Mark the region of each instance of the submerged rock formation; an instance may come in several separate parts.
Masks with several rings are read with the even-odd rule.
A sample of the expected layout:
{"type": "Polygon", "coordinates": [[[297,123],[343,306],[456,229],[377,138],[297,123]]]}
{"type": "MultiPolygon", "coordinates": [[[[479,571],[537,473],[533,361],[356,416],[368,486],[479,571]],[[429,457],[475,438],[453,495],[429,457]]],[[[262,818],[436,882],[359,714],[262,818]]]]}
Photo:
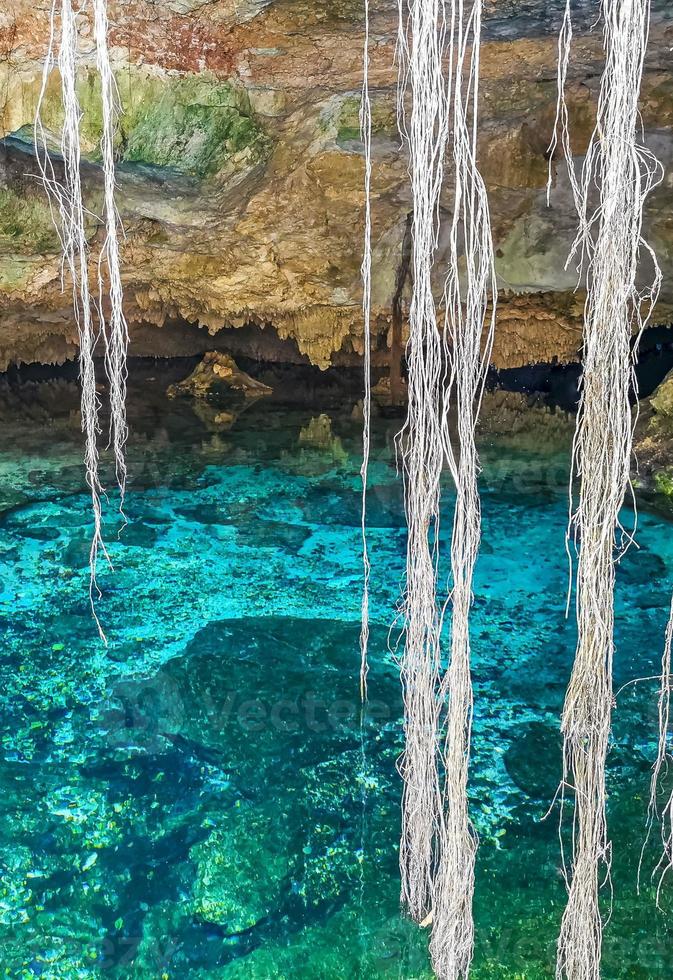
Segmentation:
{"type": "MultiPolygon", "coordinates": [[[[123,111],[118,139],[120,208],[127,235],[122,257],[132,353],[192,353],[217,346],[221,329],[256,323],[320,367],[357,360],[363,347],[359,273],[363,216],[363,151],[358,132],[359,91],[362,74],[362,4],[355,0],[169,0],[160,6],[151,0],[110,3],[114,65],[123,111]],[[170,334],[148,328],[172,323],[170,334]],[[204,341],[195,340],[195,324],[202,328],[204,341]]],[[[501,367],[540,361],[574,361],[580,341],[582,297],[573,293],[576,271],[564,267],[575,225],[567,180],[559,165],[551,208],[546,208],[547,148],[554,118],[559,2],[495,0],[487,6],[486,37],[482,57],[481,166],[489,187],[501,298],[493,363],[501,367]]],[[[68,289],[62,293],[57,243],[32,154],[32,126],[48,32],[48,2],[19,0],[0,17],[0,358],[0,369],[21,361],[60,362],[76,355],[76,331],[70,312],[68,289]]],[[[373,297],[379,361],[387,359],[393,299],[410,202],[405,162],[396,128],[394,52],[397,4],[384,0],[373,10],[371,68],[374,142],[373,203],[373,297]]],[[[667,166],[673,159],[673,81],[670,74],[673,11],[656,0],[644,87],[643,114],[649,144],[667,166]]],[[[592,126],[601,54],[600,31],[589,32],[588,16],[572,70],[570,93],[573,135],[580,153],[592,126]]],[[[648,201],[647,232],[665,271],[665,288],[655,319],[666,323],[673,305],[673,185],[669,176],[648,201]]],[[[100,126],[92,48],[90,73],[81,78],[86,185],[92,213],[99,209],[101,189],[97,162],[100,126]]],[[[56,134],[60,123],[59,85],[53,77],[46,96],[45,125],[56,134]]],[[[103,233],[93,214],[88,229],[93,240],[103,233]]]]}

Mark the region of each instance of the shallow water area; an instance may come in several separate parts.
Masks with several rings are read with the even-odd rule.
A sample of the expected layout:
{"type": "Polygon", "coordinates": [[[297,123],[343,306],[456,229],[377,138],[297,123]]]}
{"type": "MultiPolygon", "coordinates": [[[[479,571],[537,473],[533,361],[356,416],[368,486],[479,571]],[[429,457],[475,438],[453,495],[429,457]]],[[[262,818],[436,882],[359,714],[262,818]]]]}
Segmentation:
{"type": "MultiPolygon", "coordinates": [[[[89,500],[83,479],[76,385],[66,381],[4,387],[0,399],[4,437],[0,454],[1,761],[0,766],[0,961],[7,977],[84,978],[430,978],[426,933],[400,916],[397,857],[401,696],[393,649],[400,635],[395,620],[405,561],[404,515],[392,444],[400,421],[380,414],[374,424],[368,519],[373,568],[370,703],[362,726],[359,701],[361,423],[357,420],[357,390],[319,388],[291,400],[278,394],[228,411],[163,396],[168,380],[159,366],[131,375],[129,485],[124,529],[112,494],[106,508],[106,536],[115,570],[100,567],[98,611],[108,638],[107,649],[98,640],[88,603],[89,500]]],[[[480,836],[476,893],[476,978],[551,978],[556,937],[564,900],[556,809],[546,816],[560,779],[559,712],[574,652],[573,618],[566,619],[567,462],[573,419],[497,392],[487,397],[482,435],[484,541],[477,574],[473,623],[475,712],[471,791],[473,816],[480,836]]],[[[648,876],[658,850],[647,851],[640,896],[635,884],[656,734],[656,682],[629,684],[618,696],[610,771],[614,904],[605,944],[606,978],[665,978],[673,971],[672,919],[656,909],[648,876]]],[[[657,672],[673,579],[673,534],[664,517],[642,510],[637,541],[618,566],[616,687],[657,672]]],[[[444,534],[451,528],[451,495],[446,492],[444,534]]]]}

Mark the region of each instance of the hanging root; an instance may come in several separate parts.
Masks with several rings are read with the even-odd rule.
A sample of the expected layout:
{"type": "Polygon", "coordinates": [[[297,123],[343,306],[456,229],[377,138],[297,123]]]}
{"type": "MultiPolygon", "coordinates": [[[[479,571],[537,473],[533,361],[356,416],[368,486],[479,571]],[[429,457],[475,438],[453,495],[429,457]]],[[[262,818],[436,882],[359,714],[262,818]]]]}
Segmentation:
{"type": "Polygon", "coordinates": [[[363,83],[361,101],[360,121],[361,135],[365,152],[365,220],[363,258],[361,268],[363,288],[364,360],[363,439],[363,460],[361,469],[362,489],[361,524],[363,571],[360,646],[361,659],[360,666],[360,691],[362,702],[367,698],[370,563],[367,544],[366,523],[367,483],[370,448],[371,422],[371,178],[372,164],[371,141],[371,104],[369,90],[369,35],[370,27],[369,0],[365,0],[365,33],[363,57],[363,83]]]}
{"type": "Polygon", "coordinates": [[[647,837],[655,821],[661,823],[662,854],[652,874],[655,878],[658,873],[657,894],[657,906],[666,875],[673,869],[673,790],[669,795],[662,809],[659,808],[658,798],[660,781],[668,766],[669,754],[667,746],[670,723],[670,701],[672,677],[671,670],[671,663],[673,639],[673,601],[672,599],[665,635],[664,650],[662,656],[660,687],[658,707],[659,729],[658,749],[651,779],[650,798],[648,812],[647,837]]]}
{"type": "Polygon", "coordinates": [[[449,102],[452,124],[455,184],[449,267],[444,294],[445,311],[444,342],[449,370],[443,404],[443,432],[445,452],[456,489],[456,497],[451,550],[452,582],[451,648],[450,665],[441,685],[440,702],[446,705],[445,730],[442,749],[443,801],[439,823],[439,862],[436,876],[431,953],[435,971],[440,980],[455,980],[468,975],[473,951],[473,927],[472,904],[477,840],[469,818],[467,788],[473,700],[470,667],[469,615],[472,599],[473,573],[480,545],[481,523],[477,481],[480,468],[474,436],[492,348],[497,290],[487,196],[476,162],[481,0],[476,0],[461,18],[462,7],[452,8],[451,63],[454,73],[449,79],[449,102]],[[455,408],[457,416],[458,451],[455,455],[450,439],[448,413],[455,408]],[[464,288],[461,284],[459,261],[465,262],[464,288]],[[489,293],[494,303],[487,318],[489,293]]]}
{"type": "Polygon", "coordinates": [[[408,376],[408,413],[400,438],[405,486],[405,504],[408,532],[405,602],[405,646],[401,666],[404,706],[405,750],[399,767],[403,780],[401,853],[401,899],[416,922],[424,920],[432,905],[433,850],[440,805],[436,760],[437,742],[437,691],[441,621],[436,601],[439,489],[443,458],[441,423],[441,392],[444,369],[442,343],[437,323],[431,276],[437,243],[439,199],[448,129],[442,62],[446,29],[442,0],[409,0],[407,18],[400,9],[398,52],[400,69],[398,110],[401,131],[408,144],[413,206],[412,300],[410,309],[407,354],[408,376]],[[410,96],[410,114],[407,120],[404,101],[408,89],[410,96]]]}
{"type": "Polygon", "coordinates": [[[401,853],[402,899],[417,922],[432,923],[431,951],[436,974],[443,980],[466,977],[472,957],[473,939],[472,904],[476,839],[468,815],[467,786],[472,704],[469,627],[473,572],[480,541],[480,512],[477,484],[479,468],[474,435],[492,346],[494,313],[485,329],[489,292],[495,302],[496,290],[487,195],[476,165],[477,111],[481,0],[476,0],[467,11],[457,1],[448,9],[445,0],[409,0],[407,18],[400,16],[398,51],[400,57],[399,126],[408,143],[413,201],[412,297],[407,350],[409,414],[401,434],[408,533],[405,648],[401,669],[405,705],[405,750],[400,768],[404,780],[401,853]],[[440,639],[443,617],[437,605],[437,580],[440,480],[445,457],[451,470],[457,493],[451,552],[453,586],[450,666],[442,678],[440,668],[440,639]],[[449,265],[444,292],[445,318],[443,330],[438,330],[431,278],[437,243],[439,200],[450,133],[455,179],[449,265]],[[449,410],[457,409],[459,452],[455,456],[449,433],[449,410]],[[410,94],[409,116],[403,96],[410,94]]]}
{"type": "Polygon", "coordinates": [[[579,219],[579,229],[572,253],[587,271],[587,295],[584,319],[584,369],[573,452],[569,537],[579,542],[576,607],[579,640],[563,711],[564,783],[571,781],[574,789],[573,856],[568,898],[558,943],[557,977],[572,980],[599,980],[603,923],[599,903],[601,863],[609,879],[610,849],[607,833],[605,771],[611,724],[614,608],[613,602],[615,546],[631,540],[619,523],[619,512],[629,487],[633,422],[628,397],[635,384],[630,340],[644,329],[643,308],[652,309],[661,279],[656,260],[641,235],[644,198],[660,177],[655,159],[637,143],[638,102],[649,20],[649,0],[603,0],[605,64],[601,85],[596,123],[579,180],[572,162],[564,91],[572,32],[568,1],[559,47],[559,104],[557,117],[579,219]],[[641,294],[636,287],[636,270],[642,249],[650,256],[655,270],[651,287],[641,294]],[[577,508],[572,504],[572,484],[576,476],[580,483],[577,508]],[[600,196],[597,207],[590,202],[596,187],[600,196]]]}
{"type": "Polygon", "coordinates": [[[557,976],[595,980],[599,977],[603,924],[599,904],[599,873],[602,862],[609,877],[610,853],[607,835],[605,769],[610,732],[610,719],[612,703],[612,590],[614,582],[613,547],[613,528],[605,538],[604,529],[597,527],[591,538],[583,537],[579,560],[577,605],[579,639],[575,663],[565,702],[562,723],[564,742],[564,782],[572,776],[575,792],[575,808],[573,824],[574,857],[567,904],[563,917],[558,947],[557,976]],[[602,608],[596,606],[598,595],[606,605],[602,608]]]}
{"type": "Polygon", "coordinates": [[[90,597],[92,612],[103,642],[105,637],[95,609],[95,599],[101,596],[96,581],[99,555],[110,561],[102,536],[101,499],[104,493],[100,482],[98,441],[100,403],[97,392],[94,356],[101,333],[105,344],[105,358],[110,390],[111,418],[111,440],[123,505],[126,477],[124,451],[127,435],[125,408],[128,331],[122,308],[122,290],[119,263],[118,219],[114,199],[114,133],[118,102],[107,46],[106,0],[93,0],[97,61],[101,82],[103,133],[101,144],[103,162],[106,238],[98,262],[99,298],[99,328],[95,329],[92,311],[94,306],[89,286],[90,249],[87,239],[80,170],[80,125],[82,114],[77,93],[79,53],[78,13],[70,0],[53,0],[50,15],[50,33],[35,121],[35,146],[38,165],[62,248],[62,284],[68,276],[71,282],[74,315],[78,330],[82,428],[84,435],[84,463],[92,502],[93,532],[90,550],[90,597]],[[41,117],[41,109],[54,62],[59,70],[64,118],[61,137],[64,176],[62,185],[56,178],[48,147],[48,138],[41,117]],[[110,329],[108,338],[105,333],[103,271],[105,265],[109,280],[110,329]],[[56,44],[56,20],[60,12],[60,39],[56,44]]]}
{"type": "Polygon", "coordinates": [[[57,61],[60,76],[64,116],[61,143],[64,171],[64,185],[59,187],[49,158],[46,137],[40,118],[40,110],[53,58],[57,0],[53,1],[51,12],[50,47],[44,70],[42,87],[36,118],[36,148],[44,184],[56,205],[53,215],[58,214],[58,228],[63,250],[63,275],[68,274],[72,284],[73,308],[79,336],[82,429],[84,434],[84,457],[87,483],[91,493],[94,526],[90,550],[90,597],[92,610],[101,638],[105,637],[94,608],[96,596],[100,595],[96,582],[98,556],[100,552],[107,557],[101,529],[101,501],[102,489],[99,478],[99,457],[97,439],[100,430],[98,418],[100,405],[96,389],[94,358],[97,337],[94,329],[88,275],[89,248],[86,236],[85,219],[80,173],[80,128],[81,111],[77,94],[78,32],[75,12],[69,0],[60,0],[61,33],[57,61]]]}
{"type": "Polygon", "coordinates": [[[119,99],[111,67],[108,46],[107,0],[93,0],[94,24],[98,68],[101,84],[101,102],[103,126],[101,141],[104,181],[104,201],[106,238],[99,257],[98,273],[101,331],[106,339],[106,371],[108,379],[111,416],[110,421],[110,442],[114,452],[116,474],[121,496],[120,509],[123,509],[127,473],[125,458],[125,448],[128,432],[126,417],[126,398],[128,329],[123,310],[123,294],[120,269],[119,244],[119,220],[115,202],[114,138],[119,109],[119,99]],[[109,286],[109,337],[105,334],[102,264],[107,267],[109,286]]]}
{"type": "Polygon", "coordinates": [[[439,858],[434,889],[434,903],[430,949],[434,971],[440,980],[457,980],[468,975],[473,953],[474,931],[472,908],[477,841],[468,813],[467,787],[472,699],[469,663],[469,641],[461,624],[456,630],[456,616],[466,622],[469,610],[469,593],[461,587],[461,598],[453,589],[453,630],[450,667],[444,680],[448,697],[447,719],[442,758],[444,773],[443,797],[439,825],[439,858]],[[458,603],[465,603],[467,597],[467,607],[459,610],[458,603]]]}

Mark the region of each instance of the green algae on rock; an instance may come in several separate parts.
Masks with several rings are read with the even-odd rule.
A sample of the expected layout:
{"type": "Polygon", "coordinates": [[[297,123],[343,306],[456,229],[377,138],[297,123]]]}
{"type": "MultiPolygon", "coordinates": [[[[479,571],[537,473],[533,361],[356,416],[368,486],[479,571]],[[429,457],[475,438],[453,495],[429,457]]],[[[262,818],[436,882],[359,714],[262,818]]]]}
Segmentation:
{"type": "Polygon", "coordinates": [[[154,86],[150,99],[132,95],[137,107],[123,130],[123,160],[173,168],[197,178],[211,176],[227,166],[256,164],[267,158],[270,148],[270,141],[253,115],[248,96],[243,89],[203,73],[197,76],[163,77],[161,86],[154,86]]]}
{"type": "MultiPolygon", "coordinates": [[[[116,71],[115,78],[121,106],[116,144],[116,151],[120,160],[170,168],[193,177],[206,178],[226,167],[233,169],[261,162],[269,156],[271,141],[251,106],[249,95],[240,83],[220,79],[208,72],[182,75],[152,72],[135,65],[116,71]]],[[[91,161],[99,161],[103,122],[101,114],[100,80],[96,72],[87,68],[78,80],[77,93],[82,113],[80,134],[84,156],[91,161]]],[[[49,137],[59,132],[63,121],[63,110],[58,79],[54,76],[48,83],[40,111],[49,137]]],[[[14,131],[32,139],[30,120],[39,90],[37,79],[26,85],[21,94],[25,108],[19,129],[14,131]]]]}
{"type": "MultiPolygon", "coordinates": [[[[360,125],[360,95],[347,95],[329,101],[321,113],[320,122],[325,129],[336,127],[336,140],[338,144],[354,141],[359,142],[361,138],[360,125]]],[[[381,96],[372,99],[372,113],[371,124],[373,136],[386,136],[393,139],[398,139],[396,108],[394,100],[390,97],[381,96]]]]}
{"type": "MultiPolygon", "coordinates": [[[[0,189],[0,251],[3,245],[11,247],[19,253],[50,252],[58,247],[58,236],[52,220],[50,208],[42,194],[20,194],[11,188],[0,189]]],[[[6,261],[4,256],[0,263],[0,268],[4,270],[6,261]]]]}

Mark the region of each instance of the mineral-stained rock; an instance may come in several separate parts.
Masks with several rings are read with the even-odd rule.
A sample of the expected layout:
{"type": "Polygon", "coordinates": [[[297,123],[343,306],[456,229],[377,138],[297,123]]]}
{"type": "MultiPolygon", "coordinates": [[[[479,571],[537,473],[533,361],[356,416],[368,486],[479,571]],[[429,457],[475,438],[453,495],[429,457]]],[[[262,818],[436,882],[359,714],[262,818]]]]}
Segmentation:
{"type": "Polygon", "coordinates": [[[238,367],[232,357],[220,352],[212,351],[205,354],[202,360],[190,375],[182,381],[170,386],[167,393],[170,397],[189,395],[198,398],[212,398],[223,392],[235,391],[241,393],[246,397],[255,397],[271,394],[272,389],[249,375],[238,367]]]}
{"type": "MultiPolygon", "coordinates": [[[[362,4],[357,0],[169,0],[109,0],[112,58],[123,110],[117,139],[119,206],[126,232],[122,260],[132,351],[147,353],[150,326],[173,325],[168,348],[157,331],[148,352],[172,354],[180,344],[174,323],[188,322],[182,353],[194,353],[194,324],[213,337],[224,328],[255,324],[273,331],[318,366],[359,361],[363,342],[360,271],[363,230],[363,148],[359,138],[357,113],[362,74],[362,4]]],[[[559,0],[494,0],[485,4],[479,156],[489,192],[501,297],[493,361],[499,368],[533,362],[577,360],[583,299],[575,293],[576,269],[564,267],[576,225],[565,168],[554,160],[551,208],[546,205],[547,149],[555,112],[556,37],[563,5],[559,0]]],[[[0,18],[0,201],[0,369],[20,361],[60,362],[77,354],[77,333],[70,309],[69,285],[62,291],[59,255],[33,158],[32,126],[48,35],[49,0],[17,0],[0,18]]],[[[373,297],[374,363],[387,361],[392,302],[410,205],[407,169],[395,124],[395,47],[397,3],[385,0],[373,6],[370,76],[373,102],[373,297]]],[[[666,0],[654,0],[650,45],[644,78],[642,104],[648,144],[668,169],[673,157],[673,83],[670,75],[673,11],[666,0]]],[[[580,5],[568,93],[575,151],[581,156],[591,131],[602,63],[601,37],[580,5]]],[[[93,255],[101,241],[99,141],[101,124],[93,51],[84,28],[85,63],[80,80],[85,183],[93,255]]],[[[664,288],[655,319],[665,323],[673,307],[673,185],[666,179],[648,200],[645,227],[664,271],[664,288]]],[[[45,127],[56,137],[62,116],[57,76],[51,76],[43,109],[45,127]]],[[[437,293],[441,295],[447,241],[441,240],[437,266],[437,293]]],[[[443,207],[451,208],[451,173],[443,207]]]]}

